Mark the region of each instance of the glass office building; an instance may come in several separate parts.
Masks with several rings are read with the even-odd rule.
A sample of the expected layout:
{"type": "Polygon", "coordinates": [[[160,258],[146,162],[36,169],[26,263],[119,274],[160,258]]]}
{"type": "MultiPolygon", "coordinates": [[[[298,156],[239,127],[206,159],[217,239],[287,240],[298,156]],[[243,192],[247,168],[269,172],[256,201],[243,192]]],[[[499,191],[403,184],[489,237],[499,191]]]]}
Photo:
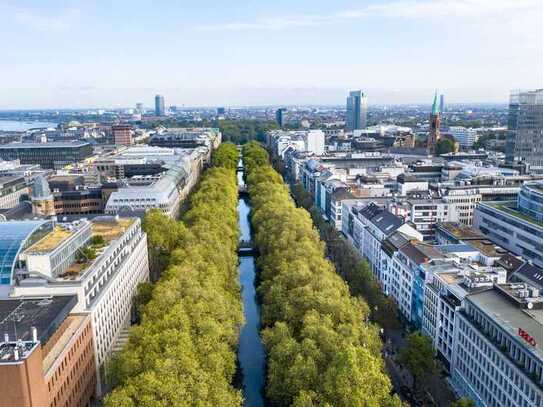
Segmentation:
{"type": "Polygon", "coordinates": [[[53,222],[49,220],[39,220],[35,221],[18,221],[0,222],[0,286],[9,286],[13,280],[19,254],[29,246],[43,237],[53,229],[53,222]]]}
{"type": "Polygon", "coordinates": [[[508,125],[509,133],[506,148],[506,152],[510,160],[520,160],[530,165],[533,170],[538,170],[543,171],[543,89],[528,91],[516,91],[511,94],[509,109],[508,125]]]}

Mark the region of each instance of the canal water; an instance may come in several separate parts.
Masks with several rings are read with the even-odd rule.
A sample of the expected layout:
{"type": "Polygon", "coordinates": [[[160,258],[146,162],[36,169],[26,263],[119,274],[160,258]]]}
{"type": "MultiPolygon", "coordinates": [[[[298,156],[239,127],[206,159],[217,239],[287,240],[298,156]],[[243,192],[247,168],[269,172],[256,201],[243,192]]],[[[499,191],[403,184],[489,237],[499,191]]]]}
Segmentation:
{"type": "MultiPolygon", "coordinates": [[[[244,401],[244,407],[264,407],[264,402],[262,394],[265,378],[265,352],[260,336],[260,308],[257,302],[255,286],[255,260],[253,256],[240,256],[239,271],[239,276],[242,289],[242,295],[245,323],[240,333],[238,353],[238,358],[242,374],[242,378],[244,401]]],[[[250,207],[248,201],[240,197],[238,203],[238,209],[240,233],[240,241],[251,241],[251,230],[249,218],[250,207]]],[[[238,171],[238,184],[244,187],[243,172],[238,171]]]]}

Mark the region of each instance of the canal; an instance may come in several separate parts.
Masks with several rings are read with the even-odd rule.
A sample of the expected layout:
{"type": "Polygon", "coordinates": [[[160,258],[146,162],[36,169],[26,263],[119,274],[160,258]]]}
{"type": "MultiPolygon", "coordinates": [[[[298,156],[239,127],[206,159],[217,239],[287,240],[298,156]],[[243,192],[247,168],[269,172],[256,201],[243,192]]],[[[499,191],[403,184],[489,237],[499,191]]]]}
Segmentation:
{"type": "MultiPolygon", "coordinates": [[[[239,275],[242,292],[243,307],[245,323],[240,333],[238,353],[238,358],[242,376],[244,407],[264,407],[264,402],[262,393],[265,379],[265,352],[260,336],[260,308],[256,296],[255,282],[256,270],[254,256],[239,256],[239,275]]],[[[249,217],[250,209],[249,201],[245,198],[240,197],[238,203],[238,210],[240,233],[240,241],[251,241],[251,229],[249,217]]],[[[238,171],[238,186],[245,186],[242,171],[238,171]]],[[[239,167],[243,166],[241,159],[239,167]]]]}

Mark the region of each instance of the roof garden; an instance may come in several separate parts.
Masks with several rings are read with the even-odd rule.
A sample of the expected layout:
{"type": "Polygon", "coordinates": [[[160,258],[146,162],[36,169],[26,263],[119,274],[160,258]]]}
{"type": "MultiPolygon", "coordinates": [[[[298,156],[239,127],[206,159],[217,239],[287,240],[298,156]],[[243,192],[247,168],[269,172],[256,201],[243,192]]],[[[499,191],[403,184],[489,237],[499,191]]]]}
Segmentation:
{"type": "Polygon", "coordinates": [[[53,250],[61,244],[65,240],[69,238],[73,234],[73,230],[69,230],[57,225],[50,233],[46,234],[43,238],[39,240],[27,249],[27,253],[40,253],[49,252],[53,250]]]}
{"type": "Polygon", "coordinates": [[[86,246],[80,248],[76,255],[76,259],[65,272],[57,277],[72,280],[76,279],[83,274],[93,262],[103,254],[111,242],[121,237],[134,221],[134,218],[124,218],[114,221],[93,221],[91,225],[91,238],[86,246]]]}
{"type": "Polygon", "coordinates": [[[486,202],[484,203],[494,208],[504,212],[510,215],[525,221],[539,227],[543,227],[543,222],[536,219],[525,214],[521,212],[516,209],[516,202],[507,201],[509,202],[486,202]]]}

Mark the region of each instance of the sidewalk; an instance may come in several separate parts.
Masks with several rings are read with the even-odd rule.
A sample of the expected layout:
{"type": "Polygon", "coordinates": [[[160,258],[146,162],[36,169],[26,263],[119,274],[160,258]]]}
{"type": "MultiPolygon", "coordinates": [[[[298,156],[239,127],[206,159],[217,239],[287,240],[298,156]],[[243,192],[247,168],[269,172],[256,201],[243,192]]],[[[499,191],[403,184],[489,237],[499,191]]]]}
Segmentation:
{"type": "Polygon", "coordinates": [[[424,400],[417,400],[413,398],[413,379],[409,370],[402,367],[396,360],[400,351],[405,345],[405,338],[407,335],[402,328],[397,330],[385,330],[384,334],[385,342],[383,349],[383,355],[388,374],[390,377],[395,390],[404,400],[415,406],[429,406],[448,407],[456,399],[446,379],[441,373],[431,377],[425,387],[427,391],[424,400]]]}

